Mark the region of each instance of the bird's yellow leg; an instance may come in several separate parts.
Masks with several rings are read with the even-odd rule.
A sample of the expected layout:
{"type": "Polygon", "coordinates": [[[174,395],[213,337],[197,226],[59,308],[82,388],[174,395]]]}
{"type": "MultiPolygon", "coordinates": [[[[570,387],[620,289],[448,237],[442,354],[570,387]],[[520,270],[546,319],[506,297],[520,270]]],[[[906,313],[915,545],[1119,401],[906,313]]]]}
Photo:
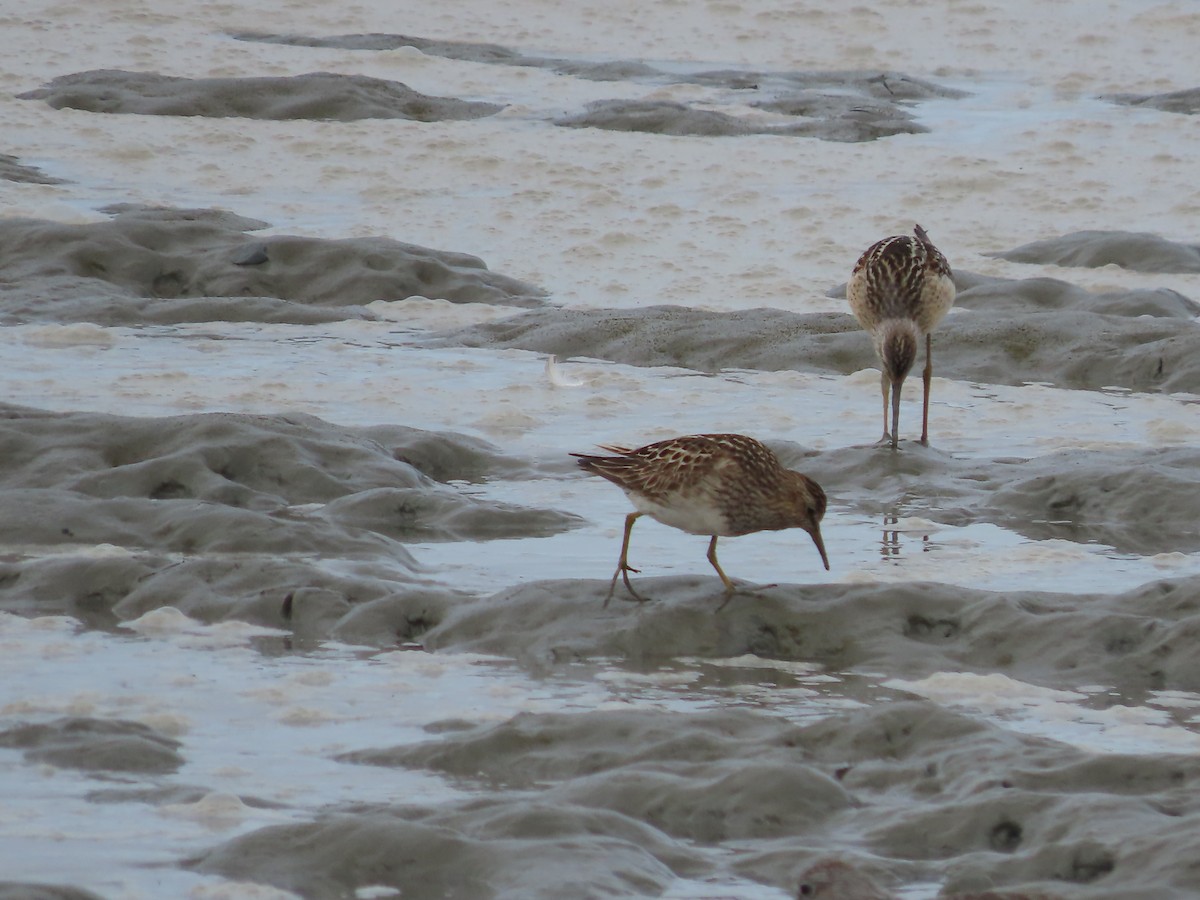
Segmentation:
{"type": "Polygon", "coordinates": [[[721,579],[725,587],[725,598],[718,610],[719,611],[727,604],[735,591],[734,585],[722,569],[717,559],[716,548],[718,539],[718,535],[712,535],[707,554],[707,558],[721,579]]]}
{"type": "Polygon", "coordinates": [[[638,573],[639,571],[629,565],[627,559],[632,529],[636,520],[643,514],[640,512],[634,512],[627,515],[625,521],[623,541],[618,566],[612,578],[609,591],[602,607],[607,607],[613,596],[617,579],[620,576],[629,592],[638,602],[646,602],[647,598],[637,593],[631,585],[629,577],[630,572],[638,573]]]}

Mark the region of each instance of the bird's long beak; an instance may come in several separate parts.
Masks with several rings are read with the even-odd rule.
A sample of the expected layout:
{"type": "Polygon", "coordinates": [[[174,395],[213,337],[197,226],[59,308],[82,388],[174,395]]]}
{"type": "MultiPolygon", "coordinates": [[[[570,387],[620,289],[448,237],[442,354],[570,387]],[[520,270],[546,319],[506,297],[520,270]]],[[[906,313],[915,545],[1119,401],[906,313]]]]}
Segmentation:
{"type": "Polygon", "coordinates": [[[893,379],[891,390],[891,430],[892,436],[891,445],[892,449],[898,449],[898,424],[901,390],[904,379],[893,379]]]}
{"type": "Polygon", "coordinates": [[[823,541],[819,528],[819,526],[815,526],[811,532],[809,532],[816,547],[820,555],[826,570],[830,570],[830,566],[823,541]]]}

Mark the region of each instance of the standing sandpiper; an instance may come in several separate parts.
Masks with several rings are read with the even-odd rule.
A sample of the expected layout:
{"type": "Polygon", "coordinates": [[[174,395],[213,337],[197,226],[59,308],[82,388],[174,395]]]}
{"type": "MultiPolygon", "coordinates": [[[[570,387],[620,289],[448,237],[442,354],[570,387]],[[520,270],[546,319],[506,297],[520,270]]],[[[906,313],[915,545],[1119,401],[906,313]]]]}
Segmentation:
{"type": "Polygon", "coordinates": [[[635,449],[601,445],[616,456],[600,456],[572,453],[585,471],[599,475],[622,488],[637,510],[626,517],[621,555],[603,606],[611,601],[619,575],[635,600],[646,601],[630,584],[629,572],[639,572],[627,560],[633,523],[644,514],[687,533],[711,536],[707,557],[725,586],[726,603],[732,595],[735,587],[718,563],[716,549],[718,537],[798,527],[810,533],[826,569],[830,569],[819,527],[827,502],[825,493],[813,479],[783,467],[776,455],[758,440],[739,434],[710,434],[675,437],[635,449]]]}
{"type": "Polygon", "coordinates": [[[901,387],[915,360],[921,336],[925,338],[924,399],[921,444],[928,444],[929,393],[932,372],[931,332],[952,306],[956,295],[951,269],[945,257],[929,240],[923,228],[918,224],[914,230],[915,237],[900,235],[886,238],[874,244],[857,261],[847,286],[847,297],[852,310],[861,326],[871,334],[876,352],[882,366],[881,383],[883,397],[884,441],[890,439],[893,450],[898,446],[898,424],[901,387]],[[888,429],[889,389],[891,393],[891,433],[888,429]]]}

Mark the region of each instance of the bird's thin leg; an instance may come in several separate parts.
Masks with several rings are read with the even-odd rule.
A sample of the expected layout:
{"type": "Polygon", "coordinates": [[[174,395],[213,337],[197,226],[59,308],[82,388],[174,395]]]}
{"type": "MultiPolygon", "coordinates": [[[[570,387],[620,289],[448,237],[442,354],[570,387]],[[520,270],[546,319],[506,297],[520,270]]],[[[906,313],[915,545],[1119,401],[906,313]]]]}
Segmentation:
{"type": "Polygon", "coordinates": [[[647,598],[641,595],[632,587],[629,577],[630,572],[636,573],[640,571],[629,565],[627,559],[632,529],[636,520],[643,514],[637,511],[626,515],[622,547],[618,565],[610,583],[610,588],[603,605],[606,609],[613,596],[618,576],[622,577],[625,585],[631,595],[639,602],[646,602],[647,598]]]}
{"type": "Polygon", "coordinates": [[[928,445],[928,430],[929,400],[932,372],[931,345],[931,334],[926,335],[926,362],[923,374],[924,393],[923,398],[923,421],[922,434],[920,442],[923,445],[928,445]]]}
{"type": "Polygon", "coordinates": [[[879,443],[888,442],[891,438],[888,427],[888,415],[889,399],[890,381],[886,372],[881,372],[881,388],[883,404],[883,434],[879,443]]]}
{"type": "Polygon", "coordinates": [[[725,587],[725,599],[716,611],[720,611],[729,601],[734,594],[735,588],[733,583],[722,569],[717,559],[716,548],[718,539],[718,535],[712,535],[707,554],[707,558],[721,579],[725,587]]]}

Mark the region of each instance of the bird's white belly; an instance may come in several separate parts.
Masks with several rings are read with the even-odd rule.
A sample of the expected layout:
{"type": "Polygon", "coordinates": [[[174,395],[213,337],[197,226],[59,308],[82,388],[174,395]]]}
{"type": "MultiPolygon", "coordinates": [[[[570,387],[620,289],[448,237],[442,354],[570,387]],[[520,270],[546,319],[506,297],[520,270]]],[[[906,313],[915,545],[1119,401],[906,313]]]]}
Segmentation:
{"type": "Polygon", "coordinates": [[[669,505],[659,504],[642,496],[627,492],[627,495],[637,510],[664,524],[692,534],[705,535],[715,535],[728,534],[728,526],[725,518],[711,498],[699,493],[677,494],[671,496],[669,505]]]}
{"type": "Polygon", "coordinates": [[[956,291],[953,280],[943,275],[938,275],[927,280],[923,293],[921,305],[917,312],[918,325],[926,335],[945,317],[956,299],[956,291]]]}

